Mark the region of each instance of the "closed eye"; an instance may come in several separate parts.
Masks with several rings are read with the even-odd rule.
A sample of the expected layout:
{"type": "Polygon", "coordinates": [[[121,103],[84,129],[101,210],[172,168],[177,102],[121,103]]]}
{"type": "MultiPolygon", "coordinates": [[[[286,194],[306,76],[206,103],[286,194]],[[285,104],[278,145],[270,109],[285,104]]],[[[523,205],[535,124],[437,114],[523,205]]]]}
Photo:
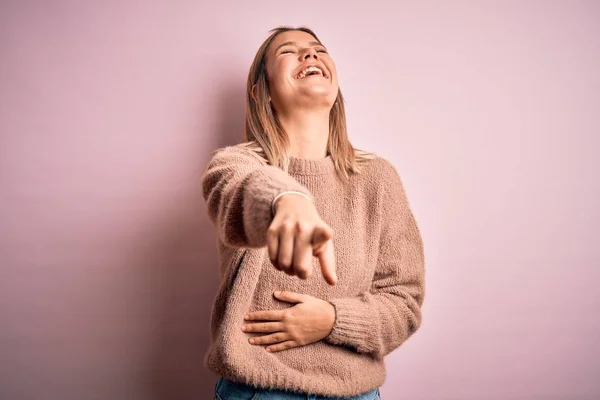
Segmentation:
{"type": "MultiPolygon", "coordinates": [[[[280,54],[283,54],[294,53],[294,50],[290,49],[285,49],[280,52],[280,54]]],[[[328,53],[326,49],[323,48],[315,50],[319,53],[323,53],[327,54],[328,53]]]]}

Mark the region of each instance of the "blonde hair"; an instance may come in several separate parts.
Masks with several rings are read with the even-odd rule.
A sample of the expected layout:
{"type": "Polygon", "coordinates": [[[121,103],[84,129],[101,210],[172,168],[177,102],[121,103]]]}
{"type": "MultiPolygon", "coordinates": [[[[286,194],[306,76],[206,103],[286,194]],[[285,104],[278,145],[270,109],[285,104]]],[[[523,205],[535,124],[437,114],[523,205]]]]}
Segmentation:
{"type": "MultiPolygon", "coordinates": [[[[268,83],[265,59],[268,48],[276,36],[286,31],[303,31],[313,36],[317,42],[322,43],[311,29],[304,27],[292,28],[294,27],[281,26],[269,31],[271,34],[260,46],[251,65],[248,77],[246,97],[247,102],[246,123],[243,146],[252,150],[271,165],[277,166],[287,171],[289,164],[289,139],[285,131],[270,104],[268,83]]],[[[344,102],[341,90],[338,90],[337,96],[329,115],[329,136],[327,146],[327,153],[331,156],[337,173],[346,178],[355,173],[360,173],[361,166],[368,160],[375,158],[374,154],[356,149],[352,146],[348,138],[347,133],[344,102]]]]}

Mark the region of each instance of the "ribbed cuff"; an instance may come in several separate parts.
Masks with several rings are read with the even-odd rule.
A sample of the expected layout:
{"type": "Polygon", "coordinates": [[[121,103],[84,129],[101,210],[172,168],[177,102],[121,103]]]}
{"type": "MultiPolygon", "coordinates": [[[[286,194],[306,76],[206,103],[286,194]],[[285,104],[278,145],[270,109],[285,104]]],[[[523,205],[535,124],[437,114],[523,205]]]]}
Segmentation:
{"type": "Polygon", "coordinates": [[[262,246],[266,245],[266,236],[267,230],[273,220],[272,207],[273,199],[280,193],[284,191],[298,191],[310,196],[308,189],[298,182],[284,171],[276,167],[270,166],[265,166],[254,173],[249,178],[247,184],[247,193],[243,204],[244,226],[247,228],[245,233],[249,243],[253,246],[262,246]]]}
{"type": "Polygon", "coordinates": [[[369,352],[376,348],[377,335],[376,328],[378,321],[377,316],[372,315],[373,310],[366,302],[359,298],[337,298],[328,301],[335,306],[336,317],[334,325],[330,335],[325,338],[328,343],[339,345],[349,345],[355,348],[360,352],[369,352]]]}

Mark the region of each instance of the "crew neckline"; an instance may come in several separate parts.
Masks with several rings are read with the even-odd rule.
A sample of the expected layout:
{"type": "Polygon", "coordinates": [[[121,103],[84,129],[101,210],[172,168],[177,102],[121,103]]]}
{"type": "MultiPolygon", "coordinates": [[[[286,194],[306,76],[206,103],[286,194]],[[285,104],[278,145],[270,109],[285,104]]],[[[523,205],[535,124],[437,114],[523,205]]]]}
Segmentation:
{"type": "Polygon", "coordinates": [[[329,155],[319,159],[304,159],[291,156],[289,157],[290,161],[288,168],[288,173],[298,175],[322,175],[331,173],[335,171],[335,168],[332,157],[333,156],[329,155]]]}

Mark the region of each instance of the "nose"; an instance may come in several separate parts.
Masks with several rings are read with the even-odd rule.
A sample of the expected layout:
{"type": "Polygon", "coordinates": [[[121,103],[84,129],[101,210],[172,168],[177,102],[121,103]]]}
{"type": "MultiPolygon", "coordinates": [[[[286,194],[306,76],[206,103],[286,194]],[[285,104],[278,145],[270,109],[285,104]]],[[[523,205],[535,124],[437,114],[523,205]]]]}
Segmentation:
{"type": "Polygon", "coordinates": [[[302,58],[304,60],[311,58],[318,59],[318,55],[317,51],[313,48],[309,48],[303,53],[302,58]]]}

